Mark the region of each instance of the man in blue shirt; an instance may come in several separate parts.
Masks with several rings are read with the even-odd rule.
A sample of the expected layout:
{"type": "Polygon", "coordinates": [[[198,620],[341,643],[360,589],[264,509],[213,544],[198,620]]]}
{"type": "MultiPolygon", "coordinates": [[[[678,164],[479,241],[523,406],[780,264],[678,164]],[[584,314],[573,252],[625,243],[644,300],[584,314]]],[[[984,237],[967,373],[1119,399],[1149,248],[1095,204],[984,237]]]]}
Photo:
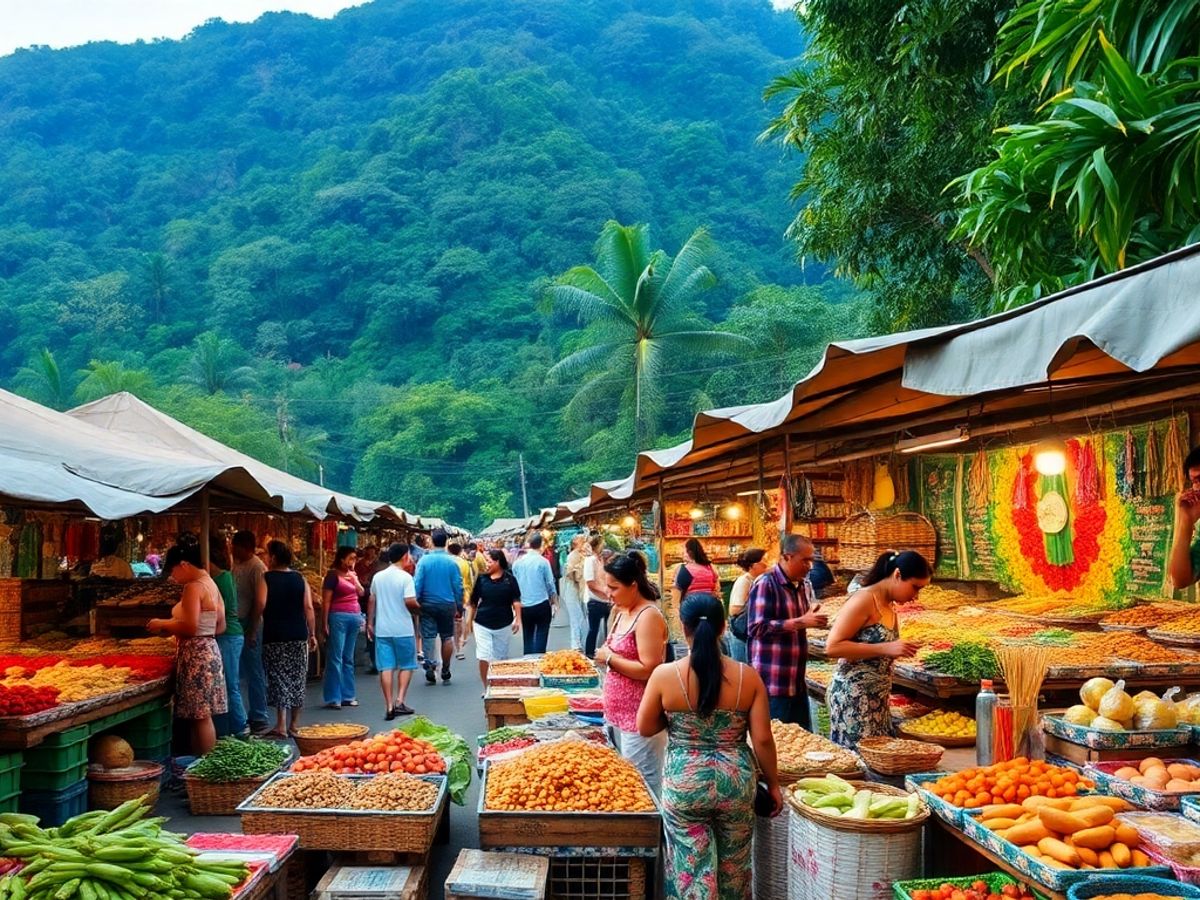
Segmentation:
{"type": "Polygon", "coordinates": [[[427,684],[436,684],[437,639],[441,637],[442,681],[446,684],[451,678],[450,666],[454,651],[455,619],[464,601],[462,575],[457,562],[447,551],[448,536],[444,530],[437,529],[432,532],[433,549],[423,554],[415,569],[415,589],[421,612],[421,635],[425,658],[424,663],[427,684]]]}
{"type": "Polygon", "coordinates": [[[536,532],[528,541],[528,549],[512,565],[512,572],[518,583],[521,594],[521,623],[525,655],[546,653],[550,625],[557,611],[557,594],[553,574],[549,563],[542,554],[543,537],[536,532]]]}

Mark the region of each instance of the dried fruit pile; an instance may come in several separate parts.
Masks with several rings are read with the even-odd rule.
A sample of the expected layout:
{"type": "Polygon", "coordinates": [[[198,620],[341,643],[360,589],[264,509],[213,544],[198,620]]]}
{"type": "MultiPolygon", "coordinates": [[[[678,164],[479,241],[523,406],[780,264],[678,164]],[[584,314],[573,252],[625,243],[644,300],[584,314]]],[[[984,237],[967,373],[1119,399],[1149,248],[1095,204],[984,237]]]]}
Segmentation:
{"type": "Polygon", "coordinates": [[[614,751],[589,742],[564,740],[531,749],[511,760],[498,763],[489,769],[485,794],[485,809],[503,811],[554,811],[653,812],[655,805],[638,770],[614,751]]]}
{"type": "Polygon", "coordinates": [[[593,675],[596,671],[594,666],[580,651],[570,650],[557,650],[545,654],[540,661],[539,668],[541,674],[557,676],[572,675],[593,675]]]}

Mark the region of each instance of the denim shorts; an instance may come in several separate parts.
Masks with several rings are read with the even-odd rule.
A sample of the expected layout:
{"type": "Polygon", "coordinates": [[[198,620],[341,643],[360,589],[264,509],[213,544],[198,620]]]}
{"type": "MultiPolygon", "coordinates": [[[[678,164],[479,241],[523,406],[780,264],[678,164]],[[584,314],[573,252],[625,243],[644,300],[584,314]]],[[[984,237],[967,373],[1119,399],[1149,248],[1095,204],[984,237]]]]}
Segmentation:
{"type": "Polygon", "coordinates": [[[421,632],[422,639],[430,639],[439,637],[444,640],[453,638],[455,634],[455,625],[456,605],[452,603],[436,603],[422,604],[420,612],[421,632]]]}
{"type": "Polygon", "coordinates": [[[417,658],[417,643],[415,637],[384,637],[376,636],[374,641],[375,661],[376,668],[381,671],[414,670],[418,669],[417,658]]]}

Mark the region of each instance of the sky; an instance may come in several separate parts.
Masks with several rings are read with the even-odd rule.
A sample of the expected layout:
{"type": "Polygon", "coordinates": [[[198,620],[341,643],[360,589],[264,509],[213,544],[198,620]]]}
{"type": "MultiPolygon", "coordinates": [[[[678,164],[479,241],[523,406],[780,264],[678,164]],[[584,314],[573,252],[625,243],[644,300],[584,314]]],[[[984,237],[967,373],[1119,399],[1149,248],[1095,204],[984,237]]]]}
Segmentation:
{"type": "Polygon", "coordinates": [[[56,48],[74,46],[93,41],[111,40],[126,43],[140,39],[181,38],[208,19],[219,18],[229,22],[251,22],[265,12],[287,10],[328,18],[344,8],[362,4],[366,0],[0,0],[0,57],[20,47],[47,45],[56,48]]]}

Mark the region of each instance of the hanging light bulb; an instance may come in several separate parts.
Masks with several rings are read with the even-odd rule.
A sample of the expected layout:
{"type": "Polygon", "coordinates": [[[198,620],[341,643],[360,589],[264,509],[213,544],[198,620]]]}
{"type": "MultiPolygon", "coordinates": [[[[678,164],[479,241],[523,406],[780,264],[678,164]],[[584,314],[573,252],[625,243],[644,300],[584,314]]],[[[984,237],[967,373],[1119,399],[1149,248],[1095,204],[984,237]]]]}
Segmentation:
{"type": "Polygon", "coordinates": [[[1066,452],[1067,448],[1065,442],[1058,438],[1051,438],[1037,443],[1034,448],[1034,466],[1038,473],[1044,476],[1055,476],[1062,475],[1066,469],[1066,452]]]}
{"type": "Polygon", "coordinates": [[[627,514],[622,521],[623,526],[627,529],[632,529],[636,524],[636,520],[634,516],[630,514],[627,514]]]}
{"type": "Polygon", "coordinates": [[[704,517],[704,511],[697,505],[693,505],[689,513],[690,517],[694,520],[698,520],[704,517]]]}
{"type": "Polygon", "coordinates": [[[725,516],[731,520],[736,520],[741,518],[742,512],[741,504],[733,503],[728,506],[725,511],[725,516]]]}

